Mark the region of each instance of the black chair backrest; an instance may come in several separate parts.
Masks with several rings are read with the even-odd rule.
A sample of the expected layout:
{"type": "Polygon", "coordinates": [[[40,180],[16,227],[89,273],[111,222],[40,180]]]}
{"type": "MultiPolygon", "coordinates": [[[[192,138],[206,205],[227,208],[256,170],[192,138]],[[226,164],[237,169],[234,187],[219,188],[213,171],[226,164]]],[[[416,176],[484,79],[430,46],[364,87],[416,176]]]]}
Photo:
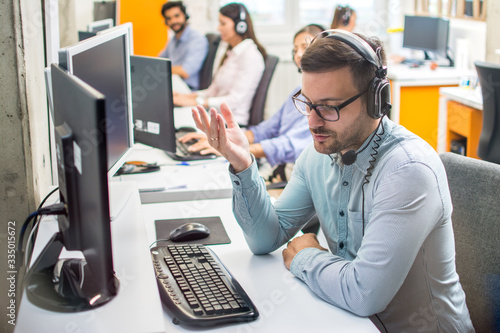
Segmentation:
{"type": "Polygon", "coordinates": [[[219,44],[221,39],[219,34],[213,33],[207,33],[206,37],[208,41],[208,52],[204,62],[200,73],[200,77],[199,90],[206,89],[210,85],[212,81],[213,67],[215,57],[217,50],[219,44]]]}
{"type": "Polygon", "coordinates": [[[475,65],[478,75],[483,97],[483,125],[480,136],[477,154],[482,159],[491,162],[500,164],[500,65],[480,61],[476,61],[475,65]]]}
{"type": "Polygon", "coordinates": [[[267,54],[265,61],[265,68],[262,76],[256,91],[253,99],[252,104],[250,111],[250,116],[248,125],[257,125],[263,120],[264,116],[265,103],[267,97],[268,89],[279,59],[278,57],[273,55],[267,54]]]}

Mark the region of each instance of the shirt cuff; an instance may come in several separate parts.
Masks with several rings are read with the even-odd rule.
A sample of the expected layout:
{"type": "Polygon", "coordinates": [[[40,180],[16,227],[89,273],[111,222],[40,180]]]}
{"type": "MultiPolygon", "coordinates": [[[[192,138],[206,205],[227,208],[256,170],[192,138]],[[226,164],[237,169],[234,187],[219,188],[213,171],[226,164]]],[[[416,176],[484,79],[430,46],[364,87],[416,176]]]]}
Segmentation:
{"type": "Polygon", "coordinates": [[[241,192],[241,189],[252,187],[254,183],[255,179],[259,179],[260,177],[256,160],[253,154],[251,154],[252,164],[246,169],[236,174],[232,165],[229,166],[229,173],[232,184],[234,189],[239,189],[241,192]]]}
{"type": "Polygon", "coordinates": [[[295,276],[303,281],[306,281],[307,267],[305,266],[310,266],[317,257],[324,255],[332,255],[328,252],[315,248],[306,248],[302,250],[297,253],[292,261],[290,268],[290,272],[295,276]]]}

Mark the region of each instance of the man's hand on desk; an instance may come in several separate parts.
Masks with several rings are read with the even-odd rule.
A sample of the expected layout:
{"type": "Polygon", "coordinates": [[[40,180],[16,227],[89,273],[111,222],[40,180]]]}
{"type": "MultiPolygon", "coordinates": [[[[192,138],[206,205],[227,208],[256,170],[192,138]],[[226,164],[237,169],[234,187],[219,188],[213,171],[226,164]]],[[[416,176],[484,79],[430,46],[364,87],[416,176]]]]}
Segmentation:
{"type": "Polygon", "coordinates": [[[210,118],[203,106],[199,106],[191,112],[197,128],[203,131],[207,136],[209,145],[216,149],[232,166],[236,173],[240,172],[248,168],[253,163],[249,150],[249,143],[243,131],[234,119],[233,115],[226,103],[222,103],[220,108],[223,115],[219,114],[215,108],[210,108],[210,118]]]}
{"type": "Polygon", "coordinates": [[[194,106],[197,104],[196,101],[197,94],[194,93],[190,94],[182,94],[174,92],[173,93],[173,102],[175,106],[194,106]]]}
{"type": "Polygon", "coordinates": [[[179,138],[179,142],[188,142],[191,140],[197,140],[197,142],[188,147],[189,152],[197,152],[199,151],[201,155],[214,154],[218,156],[222,156],[215,148],[211,147],[208,142],[207,137],[204,133],[195,132],[191,132],[179,138]]]}
{"type": "Polygon", "coordinates": [[[284,264],[289,271],[292,261],[297,254],[297,253],[306,248],[311,248],[309,247],[317,248],[324,251],[329,251],[320,245],[318,240],[316,234],[312,233],[308,233],[298,237],[294,238],[287,244],[287,248],[283,250],[282,254],[283,256],[284,264]]]}

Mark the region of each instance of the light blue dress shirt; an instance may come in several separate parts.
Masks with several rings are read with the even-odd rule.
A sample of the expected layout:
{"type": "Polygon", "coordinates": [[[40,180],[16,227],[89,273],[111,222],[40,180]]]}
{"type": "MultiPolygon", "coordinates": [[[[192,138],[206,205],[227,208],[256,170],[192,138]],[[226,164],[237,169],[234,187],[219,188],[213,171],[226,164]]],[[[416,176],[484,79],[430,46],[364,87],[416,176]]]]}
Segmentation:
{"type": "Polygon", "coordinates": [[[463,290],[455,269],[455,249],[451,217],[452,207],[445,170],[438,155],[428,144],[402,127],[384,118],[376,161],[368,184],[364,186],[364,206],[365,226],[362,221],[362,189],[376,144],[372,141],[368,148],[359,154],[355,163],[349,166],[343,165],[337,157],[318,153],[311,144],[297,159],[290,181],[274,206],[267,195],[263,179],[259,176],[256,164],[237,174],[230,173],[233,184],[233,204],[235,217],[243,230],[249,246],[255,254],[264,254],[276,250],[292,238],[313,214],[317,214],[328,243],[329,253],[312,247],[304,249],[297,254],[291,263],[291,272],[307,284],[314,293],[327,302],[361,316],[368,316],[381,331],[396,332],[473,332],[463,290]]]}
{"type": "Polygon", "coordinates": [[[250,126],[248,129],[253,132],[254,139],[254,143],[260,143],[266,156],[267,161],[273,166],[284,163],[294,163],[300,154],[312,141],[312,136],[309,129],[307,117],[301,114],[295,107],[291,97],[300,89],[300,86],[294,90],[276,113],[270,118],[255,126],[250,126]]]}
{"type": "Polygon", "coordinates": [[[182,66],[184,70],[189,76],[185,81],[188,86],[193,90],[197,90],[199,86],[200,76],[201,69],[208,52],[208,41],[205,36],[196,31],[191,29],[188,24],[178,40],[174,35],[169,41],[165,49],[160,52],[159,57],[168,58],[171,60],[172,66],[182,66]]]}

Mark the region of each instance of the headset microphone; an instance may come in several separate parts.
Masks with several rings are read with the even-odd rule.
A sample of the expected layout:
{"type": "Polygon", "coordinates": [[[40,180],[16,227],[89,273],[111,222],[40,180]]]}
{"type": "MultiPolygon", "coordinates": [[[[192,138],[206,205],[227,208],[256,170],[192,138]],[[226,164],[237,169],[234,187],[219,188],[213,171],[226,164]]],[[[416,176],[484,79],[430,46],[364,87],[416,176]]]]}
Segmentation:
{"type": "Polygon", "coordinates": [[[356,161],[357,157],[357,153],[353,150],[351,149],[344,154],[340,154],[341,156],[342,163],[345,165],[351,165],[356,161]]]}
{"type": "Polygon", "coordinates": [[[357,159],[357,155],[364,151],[372,141],[378,130],[382,122],[382,120],[380,120],[375,131],[373,133],[370,139],[365,145],[359,152],[357,152],[353,150],[349,150],[344,154],[340,153],[340,156],[343,164],[348,166],[353,164],[356,160],[357,159]]]}

